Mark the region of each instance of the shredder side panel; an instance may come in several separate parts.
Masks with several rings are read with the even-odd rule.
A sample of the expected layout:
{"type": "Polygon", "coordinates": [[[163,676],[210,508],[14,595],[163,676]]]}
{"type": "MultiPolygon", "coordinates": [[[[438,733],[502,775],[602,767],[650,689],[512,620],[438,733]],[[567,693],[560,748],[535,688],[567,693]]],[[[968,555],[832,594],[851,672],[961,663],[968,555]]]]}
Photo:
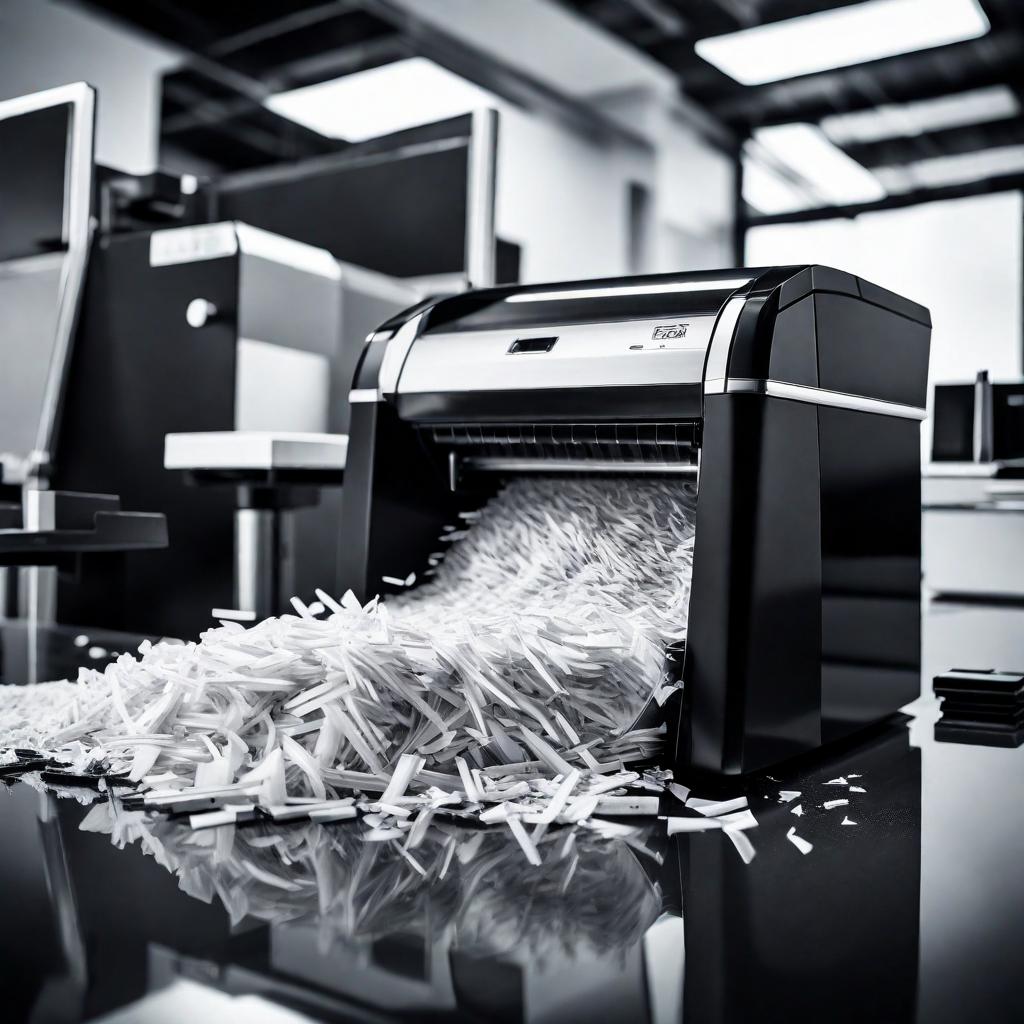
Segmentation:
{"type": "Polygon", "coordinates": [[[920,424],[915,420],[836,409],[819,409],[822,477],[822,602],[823,654],[822,677],[823,740],[835,739],[895,711],[920,695],[921,595],[920,424]]]}
{"type": "Polygon", "coordinates": [[[467,501],[457,501],[432,458],[425,452],[414,428],[400,420],[394,408],[385,402],[356,403],[351,408],[350,438],[342,502],[341,533],[339,547],[339,583],[342,590],[351,589],[362,602],[395,590],[381,579],[386,576],[404,579],[413,572],[422,578],[429,554],[439,548],[444,525],[456,522],[459,509],[471,507],[467,501]]]}
{"type": "Polygon", "coordinates": [[[709,395],[706,400],[692,590],[684,678],[684,714],[677,755],[680,766],[727,774],[747,772],[810,749],[820,742],[821,571],[817,410],[811,405],[754,395],[709,395]]]}

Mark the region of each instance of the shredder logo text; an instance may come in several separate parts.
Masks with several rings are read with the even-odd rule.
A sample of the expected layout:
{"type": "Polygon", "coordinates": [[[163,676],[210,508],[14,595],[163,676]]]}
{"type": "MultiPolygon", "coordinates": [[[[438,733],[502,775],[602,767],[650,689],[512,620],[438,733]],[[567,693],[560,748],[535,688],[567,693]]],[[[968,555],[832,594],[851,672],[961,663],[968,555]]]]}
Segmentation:
{"type": "Polygon", "coordinates": [[[668,340],[686,338],[688,327],[688,323],[676,323],[678,324],[661,325],[654,328],[652,335],[652,340],[668,340]]]}

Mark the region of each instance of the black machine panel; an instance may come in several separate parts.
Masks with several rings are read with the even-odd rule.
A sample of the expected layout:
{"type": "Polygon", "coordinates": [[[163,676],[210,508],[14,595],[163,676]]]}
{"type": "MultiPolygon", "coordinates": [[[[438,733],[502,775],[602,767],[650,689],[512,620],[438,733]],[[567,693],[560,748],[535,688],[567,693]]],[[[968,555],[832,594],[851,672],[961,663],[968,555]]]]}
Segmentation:
{"type": "Polygon", "coordinates": [[[911,702],[920,694],[921,478],[906,471],[920,457],[920,433],[917,421],[823,408],[818,413],[821,490],[822,595],[821,602],[822,739],[837,739],[866,719],[881,717],[895,706],[911,702]]]}
{"type": "Polygon", "coordinates": [[[828,328],[824,340],[818,344],[819,381],[821,387],[854,394],[868,394],[887,401],[918,406],[925,405],[930,336],[930,324],[892,313],[885,308],[844,296],[827,294],[815,295],[816,319],[828,328]]]}
{"type": "Polygon", "coordinates": [[[200,491],[163,468],[164,437],[168,432],[232,430],[234,423],[238,261],[230,258],[152,268],[149,262],[149,233],[104,238],[94,249],[71,369],[77,385],[69,391],[54,455],[54,486],[59,489],[119,494],[125,508],[158,509],[167,515],[170,548],[121,556],[119,565],[108,560],[78,580],[62,579],[58,601],[62,620],[84,626],[104,626],[114,622],[132,632],[192,636],[208,626],[210,606],[232,606],[233,499],[230,491],[200,491]],[[221,316],[199,332],[189,327],[183,313],[197,293],[215,303],[221,316]],[[136,296],[133,302],[115,301],[123,292],[136,296]]]}

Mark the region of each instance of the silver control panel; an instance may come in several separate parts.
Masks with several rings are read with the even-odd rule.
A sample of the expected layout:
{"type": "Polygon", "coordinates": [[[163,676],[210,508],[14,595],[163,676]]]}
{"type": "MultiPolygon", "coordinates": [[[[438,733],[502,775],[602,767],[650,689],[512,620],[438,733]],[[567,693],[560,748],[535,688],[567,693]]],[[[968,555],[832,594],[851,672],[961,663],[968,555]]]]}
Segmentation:
{"type": "Polygon", "coordinates": [[[424,334],[412,341],[398,380],[397,391],[402,394],[463,391],[526,390],[603,386],[701,383],[705,356],[716,318],[715,314],[704,314],[685,318],[551,326],[424,334]]]}

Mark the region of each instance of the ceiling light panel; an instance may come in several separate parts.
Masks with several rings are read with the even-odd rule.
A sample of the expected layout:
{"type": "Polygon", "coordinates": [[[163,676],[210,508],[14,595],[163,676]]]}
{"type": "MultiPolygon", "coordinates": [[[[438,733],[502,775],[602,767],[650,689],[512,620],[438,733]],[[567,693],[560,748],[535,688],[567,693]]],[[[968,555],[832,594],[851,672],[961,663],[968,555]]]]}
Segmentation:
{"type": "Polygon", "coordinates": [[[758,85],[976,38],[988,33],[989,23],[977,0],[870,0],[862,3],[772,23],[698,41],[695,48],[698,55],[743,85],[758,85]]]}
{"type": "Polygon", "coordinates": [[[328,137],[357,142],[461,115],[482,107],[498,105],[499,101],[492,94],[425,58],[413,57],[268,97],[264,104],[271,110],[328,137]]]}
{"type": "Polygon", "coordinates": [[[744,153],[742,187],[744,202],[763,215],[776,215],[794,212],[822,205],[820,200],[809,191],[800,187],[780,173],[754,157],[744,153]]]}
{"type": "Polygon", "coordinates": [[[1020,105],[1015,93],[1007,86],[994,86],[906,104],[885,105],[872,109],[825,117],[820,126],[836,144],[868,144],[888,139],[910,136],[964,126],[987,123],[1016,116],[1020,113],[1020,105]]]}
{"type": "Polygon", "coordinates": [[[835,205],[846,205],[876,201],[884,198],[887,193],[875,175],[836,146],[815,125],[796,123],[759,129],[754,132],[754,140],[781,165],[792,170],[797,177],[803,179],[826,202],[835,205]]]}

